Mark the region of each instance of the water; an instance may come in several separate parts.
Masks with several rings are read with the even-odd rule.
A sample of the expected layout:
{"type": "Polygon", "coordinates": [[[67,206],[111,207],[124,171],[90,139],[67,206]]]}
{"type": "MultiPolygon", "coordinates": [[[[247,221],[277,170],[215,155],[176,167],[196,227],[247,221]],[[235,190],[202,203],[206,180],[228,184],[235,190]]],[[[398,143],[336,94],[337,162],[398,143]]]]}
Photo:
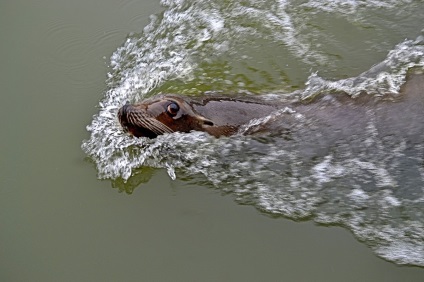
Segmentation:
{"type": "MultiPolygon", "coordinates": [[[[154,15],[141,34],[131,34],[111,57],[111,70],[107,81],[108,89],[100,105],[100,110],[88,128],[92,136],[82,144],[83,149],[95,163],[100,178],[112,179],[117,186],[129,192],[137,186],[144,167],[166,168],[171,179],[182,177],[190,179],[202,174],[208,185],[235,196],[238,202],[255,206],[263,212],[298,220],[313,220],[320,224],[345,226],[361,241],[371,247],[378,256],[398,264],[424,266],[424,173],[422,167],[424,155],[423,143],[411,144],[404,138],[389,141],[376,129],[372,119],[361,129],[367,136],[345,140],[332,149],[305,157],[305,150],[313,151],[326,142],[304,129],[296,142],[288,142],[279,136],[249,137],[244,136],[216,139],[201,133],[164,135],[154,140],[131,138],[122,131],[116,118],[117,109],[127,101],[135,102],[158,93],[177,93],[181,95],[195,95],[235,93],[239,95],[260,95],[264,99],[307,99],[328,92],[343,92],[355,97],[364,92],[376,96],[398,95],[409,69],[424,70],[424,42],[419,23],[423,23],[424,5],[419,1],[269,1],[219,1],[161,1],[166,8],[163,14],[154,15]]],[[[287,110],[282,109],[259,123],[286,114],[287,110]]],[[[296,126],[302,129],[314,121],[303,121],[300,116],[296,126]]],[[[424,140],[423,132],[418,140],[424,140]]]]}
{"type": "MultiPolygon", "coordinates": [[[[397,46],[411,47],[420,34],[420,2],[388,2],[391,7],[382,7],[362,1],[356,6],[333,2],[322,2],[314,9],[288,2],[282,11],[291,16],[291,25],[303,33],[291,32],[305,47],[309,40],[326,35],[320,46],[310,45],[311,57],[299,59],[295,47],[288,47],[284,37],[273,35],[273,30],[290,33],[289,29],[279,27],[276,21],[268,27],[261,27],[261,12],[271,3],[253,4],[258,12],[243,21],[243,7],[233,3],[184,3],[161,6],[159,1],[105,0],[82,1],[18,0],[0,2],[0,107],[1,151],[0,168],[0,281],[354,281],[422,281],[424,268],[417,266],[402,266],[375,255],[376,249],[356,239],[353,226],[335,227],[316,223],[318,210],[334,208],[334,212],[350,210],[337,204],[337,200],[347,202],[344,191],[360,210],[374,198],[378,212],[382,206],[403,208],[406,204],[405,191],[418,191],[413,181],[384,196],[372,193],[379,175],[384,176],[384,166],[389,147],[369,160],[350,164],[342,155],[344,147],[304,165],[279,159],[299,156],[270,154],[273,149],[286,150],[274,136],[215,139],[203,134],[171,135],[146,142],[123,135],[115,119],[115,112],[121,100],[135,100],[165,92],[194,96],[211,94],[254,95],[258,98],[284,100],[290,92],[297,98],[319,92],[320,87],[331,81],[335,89],[363,81],[350,78],[374,76],[373,65],[393,71],[382,65],[391,50],[401,50],[397,46]],[[214,18],[224,17],[224,26],[211,23],[217,30],[208,41],[189,40],[189,48],[175,53],[174,36],[166,30],[182,29],[177,14],[186,10],[200,17],[211,12],[208,6],[216,10],[214,18]],[[279,170],[289,173],[282,184],[285,188],[296,170],[303,174],[300,180],[313,180],[302,190],[292,189],[292,199],[275,186],[267,185],[267,178],[279,170]],[[307,201],[299,200],[299,207],[293,203],[299,192],[304,192],[306,199],[313,199],[313,184],[318,182],[328,201],[303,216],[308,210],[307,201]],[[332,187],[333,183],[343,184],[338,176],[358,165],[369,174],[364,180],[372,180],[353,189],[350,184],[363,174],[357,168],[338,195],[332,187]],[[136,55],[146,37],[153,47],[145,51],[155,63],[148,66],[144,77],[136,75],[145,54],[136,55]],[[236,23],[227,25],[232,7],[239,8],[240,32],[234,29],[228,37],[224,30],[238,27],[236,23]],[[281,218],[284,206],[288,212],[297,212],[299,220],[281,218]],[[164,10],[176,17],[167,26],[161,22],[164,10]],[[250,177],[246,169],[249,165],[265,167],[250,177]],[[258,156],[279,160],[275,163],[251,159],[258,156]],[[248,183],[242,186],[240,176],[229,177],[229,171],[240,174],[248,183]],[[130,55],[126,39],[137,44],[130,55]],[[145,91],[142,85],[148,80],[152,88],[145,91]],[[260,27],[262,37],[251,32],[260,27]],[[168,41],[170,46],[157,44],[161,40],[168,41]],[[250,27],[248,35],[240,31],[250,27]],[[82,141],[87,151],[81,150],[82,141]],[[284,205],[277,203],[287,198],[284,205]]],[[[385,167],[392,179],[411,176],[417,182],[416,159],[385,167]]],[[[192,31],[200,22],[187,20],[180,42],[190,31],[194,38],[208,38],[208,33],[192,31]]],[[[381,218],[390,220],[391,212],[401,211],[415,221],[420,209],[415,213],[412,206],[403,210],[387,209],[381,218]]],[[[402,145],[391,158],[401,161],[402,145]]],[[[402,62],[395,72],[401,74],[405,68],[402,62]]],[[[393,253],[398,255],[407,248],[400,246],[393,253]]],[[[290,109],[283,110],[278,116],[290,115],[290,109]]],[[[200,29],[210,29],[207,20],[200,29]]],[[[308,127],[299,126],[300,134],[308,127]]],[[[386,145],[395,139],[384,139],[386,145]]],[[[314,195],[323,198],[318,189],[314,195]]]]}

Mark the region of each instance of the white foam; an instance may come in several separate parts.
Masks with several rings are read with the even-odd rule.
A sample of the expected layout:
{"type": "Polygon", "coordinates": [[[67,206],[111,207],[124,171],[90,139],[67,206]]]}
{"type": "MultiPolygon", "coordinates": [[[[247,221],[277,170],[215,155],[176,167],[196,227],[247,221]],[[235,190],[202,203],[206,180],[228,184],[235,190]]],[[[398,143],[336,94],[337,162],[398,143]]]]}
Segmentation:
{"type": "Polygon", "coordinates": [[[366,192],[359,188],[355,188],[357,189],[353,189],[349,195],[350,198],[356,202],[362,203],[369,199],[371,197],[369,196],[368,196],[366,192]]]}
{"type": "Polygon", "coordinates": [[[316,11],[321,11],[335,13],[335,12],[343,14],[356,14],[361,9],[380,8],[384,8],[391,9],[403,4],[407,4],[412,2],[412,0],[364,0],[309,0],[304,3],[300,5],[303,7],[313,8],[316,11]]]}
{"type": "Polygon", "coordinates": [[[333,180],[334,178],[341,177],[345,174],[345,170],[342,165],[332,163],[333,155],[329,155],[324,158],[322,162],[319,163],[312,168],[312,173],[313,177],[317,179],[317,184],[321,185],[329,182],[333,180]]]}
{"type": "MultiPolygon", "coordinates": [[[[424,171],[422,167],[422,147],[416,146],[411,148],[405,140],[398,140],[398,147],[387,147],[379,137],[372,120],[364,132],[368,139],[354,152],[347,143],[338,144],[331,153],[306,161],[302,151],[314,148],[297,148],[299,144],[274,137],[254,138],[243,136],[217,139],[200,132],[163,135],[154,140],[128,137],[121,129],[115,113],[126,101],[135,102],[172,80],[204,86],[204,81],[193,75],[199,68],[206,78],[208,68],[200,63],[216,63],[212,57],[222,55],[234,60],[248,61],[250,57],[236,52],[235,43],[249,43],[252,37],[280,42],[300,61],[313,66],[325,63],[328,58],[312,44],[308,33],[303,32],[302,19],[309,13],[326,12],[356,20],[361,17],[360,13],[370,7],[393,9],[409,1],[307,1],[301,6],[295,6],[296,2],[287,0],[238,2],[163,0],[166,10],[164,15],[152,16],[142,35],[133,35],[111,56],[111,69],[107,83],[109,89],[99,107],[99,112],[87,128],[91,134],[90,139],[83,142],[82,147],[95,164],[100,178],[131,180],[138,168],[146,166],[166,169],[172,179],[177,178],[176,171],[189,175],[202,174],[208,182],[225,192],[232,193],[240,202],[254,205],[263,211],[296,219],[312,218],[318,222],[346,226],[360,239],[372,247],[378,255],[397,263],[423,265],[424,230],[422,217],[416,215],[424,198],[424,171]],[[405,183],[398,171],[397,163],[405,159],[407,150],[421,153],[408,160],[409,169],[418,171],[415,186],[404,188],[405,183]],[[417,196],[412,202],[402,197],[412,190],[417,196]],[[373,155],[368,153],[368,148],[375,148],[373,155]]],[[[424,67],[424,45],[419,37],[416,41],[408,40],[398,44],[381,63],[356,77],[334,81],[321,77],[316,73],[309,77],[306,88],[291,95],[305,98],[332,91],[342,91],[354,96],[362,92],[380,95],[396,95],[405,79],[407,70],[412,67],[424,67]]],[[[253,120],[239,130],[241,134],[271,121],[275,122],[284,117],[292,117],[296,126],[302,127],[309,120],[291,108],[283,108],[262,119],[253,120]]],[[[229,87],[245,83],[231,80],[232,68],[224,68],[222,82],[229,87]]],[[[272,99],[289,99],[275,94],[272,99]]]]}
{"type": "Polygon", "coordinates": [[[413,67],[424,67],[424,45],[418,44],[416,40],[406,40],[399,44],[392,50],[388,54],[385,60],[374,66],[369,70],[356,77],[334,81],[329,80],[319,77],[317,73],[313,73],[308,79],[306,83],[306,88],[302,94],[302,98],[306,99],[325,92],[344,92],[354,97],[362,93],[367,93],[375,95],[395,95],[399,93],[400,88],[405,81],[406,74],[409,69],[413,67]]]}

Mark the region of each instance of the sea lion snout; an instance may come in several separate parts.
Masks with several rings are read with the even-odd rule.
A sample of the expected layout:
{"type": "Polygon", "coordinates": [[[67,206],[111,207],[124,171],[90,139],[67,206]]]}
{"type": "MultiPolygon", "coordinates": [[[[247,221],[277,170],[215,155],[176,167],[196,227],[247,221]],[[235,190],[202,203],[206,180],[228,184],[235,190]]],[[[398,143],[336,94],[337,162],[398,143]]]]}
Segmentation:
{"type": "Polygon", "coordinates": [[[121,107],[118,112],[118,118],[124,130],[137,137],[143,137],[154,138],[165,133],[182,132],[187,133],[193,131],[203,131],[217,137],[236,134],[238,127],[253,118],[260,117],[276,109],[270,106],[263,106],[250,102],[244,102],[220,98],[198,101],[170,95],[163,95],[152,99],[148,99],[138,104],[126,104],[121,107]],[[266,109],[263,114],[261,109],[266,109]]]}
{"type": "Polygon", "coordinates": [[[173,118],[166,112],[166,105],[155,100],[149,100],[138,104],[131,104],[127,103],[120,108],[117,115],[119,121],[125,132],[129,133],[136,137],[142,137],[155,138],[159,135],[166,133],[171,133],[175,131],[173,127],[169,125],[168,119],[173,118]]]}
{"type": "Polygon", "coordinates": [[[125,129],[129,129],[127,128],[128,124],[128,113],[130,112],[130,108],[133,107],[127,102],[126,104],[119,109],[118,114],[118,118],[122,127],[125,129]]]}
{"type": "Polygon", "coordinates": [[[156,125],[158,122],[154,120],[151,121],[152,118],[141,108],[127,103],[119,109],[118,114],[118,119],[124,131],[133,135],[137,137],[142,137],[155,138],[158,134],[162,134],[164,132],[173,132],[169,129],[161,125],[156,125]]]}

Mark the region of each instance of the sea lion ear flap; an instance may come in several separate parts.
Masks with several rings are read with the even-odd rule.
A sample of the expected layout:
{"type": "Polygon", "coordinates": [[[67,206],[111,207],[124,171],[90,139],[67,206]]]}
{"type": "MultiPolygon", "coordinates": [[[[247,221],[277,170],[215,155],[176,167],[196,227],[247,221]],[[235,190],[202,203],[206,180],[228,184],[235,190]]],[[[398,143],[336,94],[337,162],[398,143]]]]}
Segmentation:
{"type": "Polygon", "coordinates": [[[205,118],[205,117],[198,115],[198,118],[202,126],[206,125],[209,126],[214,126],[214,125],[213,121],[210,120],[205,118]]]}

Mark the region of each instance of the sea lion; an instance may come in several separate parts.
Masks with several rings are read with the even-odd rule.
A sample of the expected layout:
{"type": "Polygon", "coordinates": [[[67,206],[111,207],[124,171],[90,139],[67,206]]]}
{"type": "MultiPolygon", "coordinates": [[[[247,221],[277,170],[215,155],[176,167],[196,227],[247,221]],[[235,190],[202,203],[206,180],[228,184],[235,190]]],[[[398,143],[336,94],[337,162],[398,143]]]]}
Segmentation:
{"type": "Polygon", "coordinates": [[[181,132],[202,131],[217,137],[235,134],[240,126],[252,119],[265,116],[278,109],[275,106],[247,100],[240,100],[228,98],[209,98],[197,100],[171,95],[163,95],[133,105],[127,104],[120,108],[118,112],[118,118],[123,128],[136,137],[143,137],[154,138],[164,133],[181,132]]]}
{"type": "Polygon", "coordinates": [[[305,138],[311,134],[316,134],[316,138],[310,139],[325,144],[363,134],[365,128],[375,126],[379,132],[413,138],[411,140],[421,140],[424,129],[424,74],[409,74],[398,96],[389,95],[381,97],[364,93],[355,98],[343,93],[333,93],[321,94],[311,100],[306,101],[298,100],[290,103],[272,104],[255,100],[240,100],[232,98],[214,98],[208,97],[198,100],[170,95],[164,95],[132,105],[128,104],[123,106],[117,114],[122,127],[135,136],[153,138],[165,133],[179,132],[202,131],[217,137],[238,134],[241,126],[246,124],[253,119],[264,118],[257,128],[249,129],[241,133],[248,134],[266,131],[281,135],[285,138],[292,139],[297,135],[305,138]],[[282,114],[286,106],[290,109],[288,114],[282,114]]]}

